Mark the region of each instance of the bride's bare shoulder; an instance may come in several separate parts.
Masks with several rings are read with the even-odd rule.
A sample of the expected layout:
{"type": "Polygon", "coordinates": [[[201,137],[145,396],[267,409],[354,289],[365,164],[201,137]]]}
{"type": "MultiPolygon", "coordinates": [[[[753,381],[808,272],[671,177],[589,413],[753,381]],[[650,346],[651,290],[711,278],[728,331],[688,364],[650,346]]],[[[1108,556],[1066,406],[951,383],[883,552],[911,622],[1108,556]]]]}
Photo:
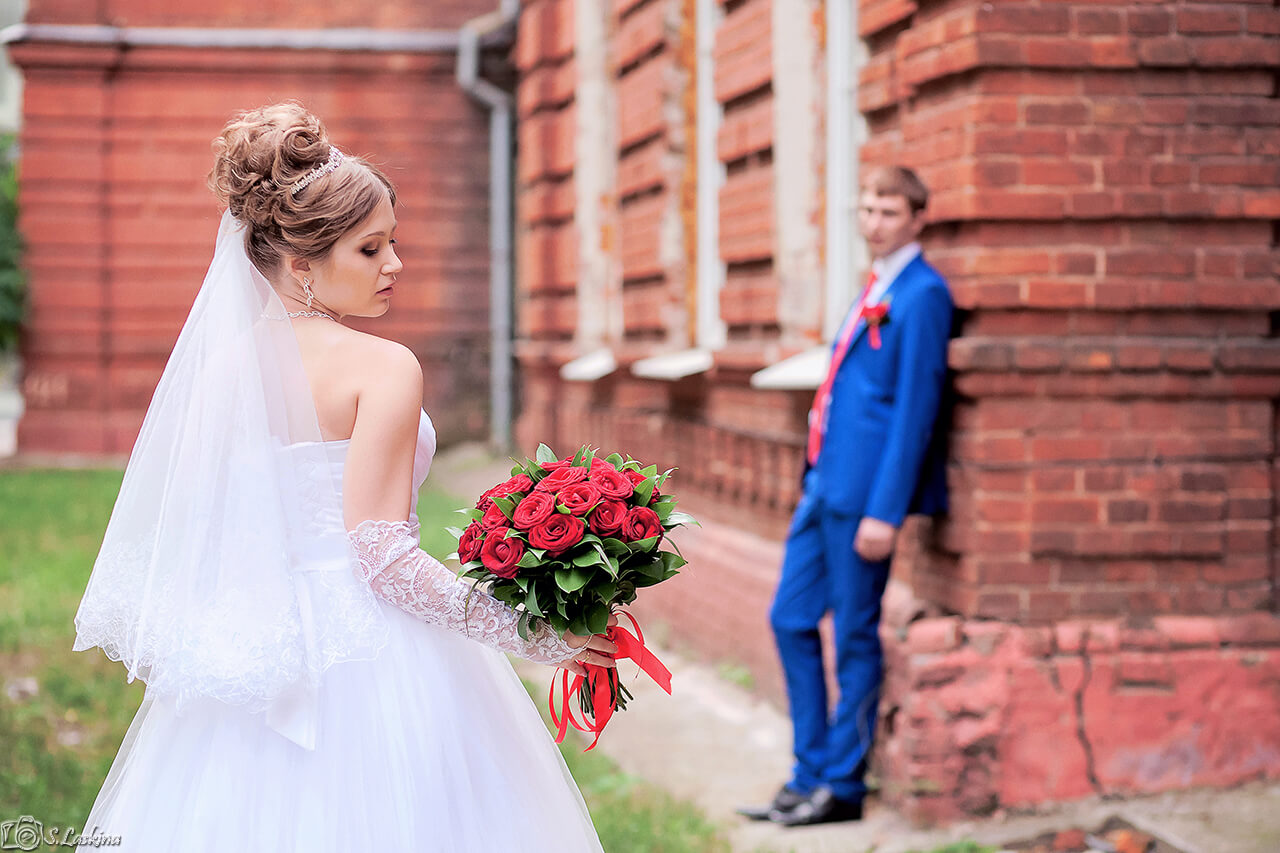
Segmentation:
{"type": "Polygon", "coordinates": [[[421,401],[422,385],[422,367],[413,351],[402,343],[354,329],[348,329],[352,334],[348,338],[342,355],[362,391],[387,391],[394,388],[415,392],[421,401]]]}
{"type": "Polygon", "coordinates": [[[404,344],[352,329],[346,329],[351,334],[345,335],[340,356],[361,398],[375,397],[380,399],[391,398],[399,400],[407,396],[416,400],[415,405],[420,405],[422,389],[422,368],[415,354],[404,344]]]}

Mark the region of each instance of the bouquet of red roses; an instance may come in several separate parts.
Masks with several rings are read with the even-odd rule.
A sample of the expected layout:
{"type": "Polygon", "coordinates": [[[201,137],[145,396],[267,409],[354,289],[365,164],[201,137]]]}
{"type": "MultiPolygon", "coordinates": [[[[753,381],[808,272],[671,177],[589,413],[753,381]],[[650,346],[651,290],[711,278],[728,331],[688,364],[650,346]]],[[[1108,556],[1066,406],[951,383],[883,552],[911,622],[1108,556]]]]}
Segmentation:
{"type": "MultiPolygon", "coordinates": [[[[535,459],[514,465],[509,479],[484,492],[474,508],[462,511],[473,519],[465,529],[450,528],[459,541],[457,554],[464,576],[486,586],[492,595],[520,612],[518,630],[526,637],[533,620],[546,621],[557,634],[605,634],[618,645],[617,658],[631,658],[670,693],[670,673],[645,647],[639,627],[626,611],[636,634],[608,622],[617,608],[633,602],[639,589],[670,579],[686,561],[677,553],[659,548],[669,530],[697,521],[676,509],[676,497],[661,491],[672,471],[659,474],[656,468],[615,453],[602,458],[586,446],[570,457],[559,458],[545,445],[539,445],[535,459]]],[[[598,736],[614,711],[623,709],[630,694],[617,678],[617,669],[588,665],[586,677],[578,675],[570,686],[568,670],[563,673],[562,711],[557,714],[553,681],[550,705],[561,742],[569,724],[598,736]],[[570,713],[569,697],[576,694],[585,723],[581,723],[570,713]]]]}

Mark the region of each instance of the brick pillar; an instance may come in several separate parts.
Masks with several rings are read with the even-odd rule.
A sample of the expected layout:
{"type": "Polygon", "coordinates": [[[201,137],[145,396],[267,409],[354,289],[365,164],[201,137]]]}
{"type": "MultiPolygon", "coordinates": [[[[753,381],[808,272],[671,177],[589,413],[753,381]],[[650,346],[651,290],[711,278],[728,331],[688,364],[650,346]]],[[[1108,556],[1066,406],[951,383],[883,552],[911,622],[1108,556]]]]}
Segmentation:
{"type": "Polygon", "coordinates": [[[9,48],[13,61],[24,69],[24,107],[21,135],[19,224],[26,246],[24,261],[29,276],[30,306],[24,329],[24,393],[27,410],[20,424],[19,446],[45,448],[68,448],[91,453],[118,451],[115,420],[109,415],[113,404],[109,346],[113,311],[108,271],[108,130],[111,92],[108,81],[119,59],[119,49],[14,45],[9,48]]]}
{"type": "Polygon", "coordinates": [[[1280,103],[1275,96],[1280,10],[1255,4],[961,2],[863,2],[860,29],[872,52],[859,93],[873,139],[862,154],[870,163],[903,160],[919,169],[935,194],[925,243],[968,317],[950,356],[961,401],[955,414],[951,474],[953,512],[912,569],[914,602],[902,603],[886,635],[891,655],[882,768],[889,798],[918,816],[942,818],[1053,799],[1204,784],[1224,785],[1280,772],[1280,621],[1276,620],[1277,403],[1280,398],[1280,302],[1275,249],[1280,217],[1280,103]]]}

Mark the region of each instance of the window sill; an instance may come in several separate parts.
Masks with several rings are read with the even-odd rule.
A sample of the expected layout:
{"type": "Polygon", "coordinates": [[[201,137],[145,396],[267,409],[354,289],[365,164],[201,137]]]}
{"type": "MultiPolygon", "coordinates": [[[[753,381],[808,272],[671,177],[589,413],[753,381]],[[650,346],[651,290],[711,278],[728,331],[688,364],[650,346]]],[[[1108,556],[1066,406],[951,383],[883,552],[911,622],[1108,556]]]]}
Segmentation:
{"type": "Polygon", "coordinates": [[[567,381],[592,382],[600,379],[614,372],[617,368],[617,363],[611,350],[607,349],[599,349],[576,358],[560,367],[560,377],[567,381]]]}
{"type": "Polygon", "coordinates": [[[814,390],[820,385],[826,373],[831,355],[829,346],[824,345],[811,348],[754,373],[750,380],[751,387],[764,390],[814,390]]]}
{"type": "Polygon", "coordinates": [[[631,372],[638,377],[671,381],[706,372],[714,366],[714,359],[711,351],[704,349],[690,349],[681,351],[654,356],[637,361],[631,367],[631,372]]]}

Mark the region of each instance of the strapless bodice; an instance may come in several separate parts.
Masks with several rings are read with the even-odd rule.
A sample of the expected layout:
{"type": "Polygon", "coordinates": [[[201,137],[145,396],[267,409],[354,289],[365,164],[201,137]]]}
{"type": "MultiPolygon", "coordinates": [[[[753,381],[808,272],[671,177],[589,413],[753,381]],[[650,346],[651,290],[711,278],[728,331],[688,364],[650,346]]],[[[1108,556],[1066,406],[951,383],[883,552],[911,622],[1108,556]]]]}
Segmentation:
{"type": "MultiPolygon", "coordinates": [[[[413,500],[411,506],[416,506],[418,491],[427,478],[436,447],[436,435],[432,421],[423,409],[419,421],[413,473],[413,500]]],[[[329,464],[332,466],[336,481],[341,483],[351,439],[330,440],[317,443],[323,446],[329,464]]]]}
{"type": "MultiPolygon", "coordinates": [[[[289,466],[303,480],[298,486],[303,499],[300,506],[286,507],[288,528],[303,535],[290,537],[301,558],[307,560],[310,542],[319,549],[322,545],[314,540],[319,536],[339,534],[345,537],[345,525],[342,513],[342,489],[350,439],[298,442],[284,446],[280,452],[293,463],[289,466]],[[330,489],[337,489],[337,494],[333,495],[330,489]]],[[[428,415],[421,411],[415,452],[410,509],[411,518],[416,519],[416,507],[419,489],[427,478],[436,447],[436,433],[428,415]]]]}

